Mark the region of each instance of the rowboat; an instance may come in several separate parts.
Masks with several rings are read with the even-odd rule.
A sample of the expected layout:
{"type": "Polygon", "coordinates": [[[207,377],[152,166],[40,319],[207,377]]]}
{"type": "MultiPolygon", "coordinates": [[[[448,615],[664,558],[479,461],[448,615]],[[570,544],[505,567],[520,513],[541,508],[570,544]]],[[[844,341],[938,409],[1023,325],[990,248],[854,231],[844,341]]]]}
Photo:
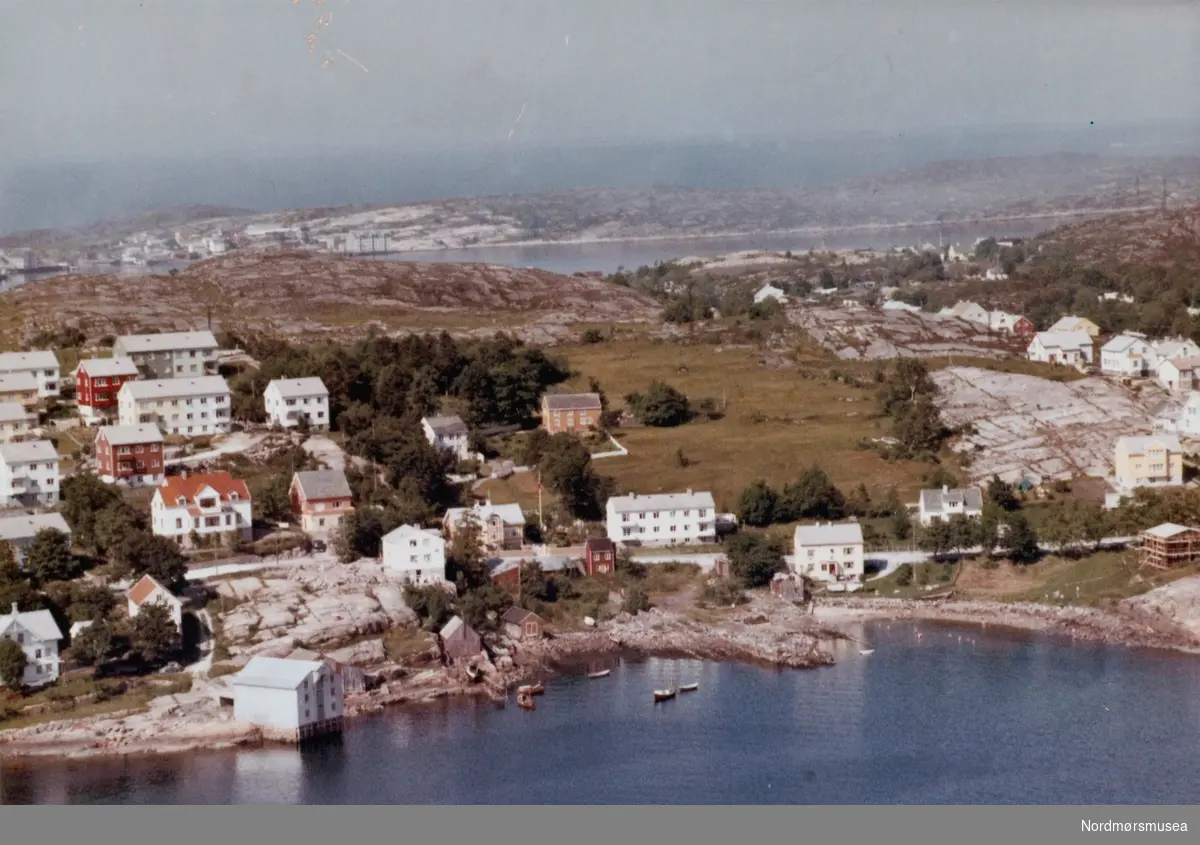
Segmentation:
{"type": "Polygon", "coordinates": [[[535,710],[535,702],[531,694],[519,692],[517,698],[518,706],[523,709],[531,710],[535,710]]]}
{"type": "Polygon", "coordinates": [[[524,694],[532,696],[541,695],[545,693],[545,685],[540,681],[532,685],[523,685],[518,688],[518,694],[524,694]]]}
{"type": "Polygon", "coordinates": [[[611,670],[606,669],[595,672],[591,672],[586,675],[590,679],[595,679],[607,677],[609,676],[611,670]]]}
{"type": "Polygon", "coordinates": [[[860,649],[860,655],[864,656],[868,656],[874,653],[874,649],[860,649]]]}
{"type": "Polygon", "coordinates": [[[662,690],[654,690],[653,695],[655,704],[661,702],[675,698],[678,690],[676,683],[673,679],[668,689],[662,690]]]}
{"type": "Polygon", "coordinates": [[[687,692],[696,691],[699,685],[698,682],[693,682],[695,683],[686,684],[679,686],[679,692],[687,692]]]}

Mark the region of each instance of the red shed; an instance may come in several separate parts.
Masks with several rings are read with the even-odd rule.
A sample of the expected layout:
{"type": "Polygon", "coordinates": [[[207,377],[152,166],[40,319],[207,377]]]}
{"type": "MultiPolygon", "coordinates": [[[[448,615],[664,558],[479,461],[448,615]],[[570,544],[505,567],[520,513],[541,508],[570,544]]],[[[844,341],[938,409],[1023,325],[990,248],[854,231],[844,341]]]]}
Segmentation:
{"type": "Polygon", "coordinates": [[[502,616],[505,632],[510,638],[518,640],[541,638],[543,631],[543,623],[539,616],[528,610],[514,606],[508,609],[502,616]]]}
{"type": "Polygon", "coordinates": [[[607,538],[593,537],[587,540],[585,544],[585,569],[588,576],[612,574],[615,570],[616,560],[616,547],[613,541],[607,538]]]}

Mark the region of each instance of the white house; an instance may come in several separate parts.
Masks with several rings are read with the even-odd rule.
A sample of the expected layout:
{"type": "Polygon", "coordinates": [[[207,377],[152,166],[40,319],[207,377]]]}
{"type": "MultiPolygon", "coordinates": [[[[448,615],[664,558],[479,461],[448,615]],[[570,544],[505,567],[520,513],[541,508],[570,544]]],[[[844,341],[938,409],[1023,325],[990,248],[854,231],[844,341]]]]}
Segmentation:
{"type": "Polygon", "coordinates": [[[948,519],[956,515],[961,515],[967,518],[981,518],[983,505],[981,488],[976,487],[951,489],[947,485],[939,489],[927,489],[921,491],[918,508],[920,525],[927,527],[935,521],[948,519]]]}
{"type": "Polygon", "coordinates": [[[183,605],[181,600],[154,578],[147,574],[142,576],[126,594],[127,602],[127,611],[130,618],[136,618],[143,608],[151,604],[158,604],[165,608],[178,629],[182,630],[182,621],[183,605]]]}
{"type": "Polygon", "coordinates": [[[1028,348],[1027,353],[1029,360],[1050,363],[1058,363],[1079,366],[1093,363],[1093,339],[1088,333],[1080,331],[1049,331],[1036,333],[1028,348]]]}
{"type": "Polygon", "coordinates": [[[1093,337],[1099,336],[1100,330],[1099,326],[1089,319],[1075,316],[1064,316],[1051,326],[1049,332],[1084,332],[1093,337]]]}
{"type": "Polygon", "coordinates": [[[708,492],[694,492],[690,489],[683,493],[642,495],[637,494],[609,497],[606,508],[607,538],[622,545],[649,546],[714,543],[716,539],[716,515],[713,495],[708,492]]]}
{"type": "Polygon", "coordinates": [[[1173,431],[1186,436],[1196,438],[1200,437],[1200,392],[1191,392],[1182,407],[1177,410],[1172,408],[1158,418],[1160,426],[1169,431],[1173,431]]]}
{"type": "Polygon", "coordinates": [[[824,523],[796,526],[794,538],[794,571],[816,580],[839,583],[860,581],[864,573],[864,542],[860,524],[856,522],[842,523],[824,523]]]}
{"type": "Polygon", "coordinates": [[[989,313],[985,308],[971,301],[959,301],[949,311],[948,316],[956,317],[974,323],[987,326],[990,320],[989,313]]]}
{"type": "Polygon", "coordinates": [[[268,423],[285,428],[292,428],[299,425],[301,419],[306,419],[311,429],[324,430],[329,429],[329,393],[321,379],[316,377],[294,379],[277,379],[270,382],[264,392],[264,402],[268,423]]]}
{"type": "Polygon", "coordinates": [[[205,474],[170,476],[157,488],[151,501],[151,530],[155,535],[168,537],[186,546],[191,546],[193,533],[201,539],[215,538],[228,539],[238,537],[248,541],[252,536],[252,499],[245,482],[234,478],[227,472],[214,472],[205,474]]]}
{"type": "Polygon", "coordinates": [[[0,516],[0,542],[7,542],[13,548],[18,567],[23,568],[27,549],[40,531],[48,529],[58,531],[70,537],[71,531],[63,516],[55,511],[50,513],[22,514],[11,516],[0,516]]]}
{"type": "Polygon", "coordinates": [[[1152,342],[1154,357],[1153,368],[1156,372],[1165,361],[1178,358],[1191,358],[1200,357],[1200,346],[1189,339],[1174,338],[1176,339],[1162,339],[1152,342]]]}
{"type": "Polygon", "coordinates": [[[445,541],[437,529],[425,529],[412,525],[402,525],[382,538],[382,557],[384,566],[396,573],[406,582],[421,586],[446,584],[445,541]]]}
{"type": "Polygon", "coordinates": [[[59,456],[51,442],[47,440],[38,440],[0,444],[0,506],[53,506],[59,502],[59,456]]]}
{"type": "Polygon", "coordinates": [[[436,448],[451,452],[460,460],[468,460],[470,456],[468,441],[469,430],[465,423],[457,416],[435,416],[422,418],[422,428],[428,442],[436,448]]]}
{"type": "Polygon", "coordinates": [[[113,347],[113,356],[131,358],[147,379],[196,378],[216,372],[218,345],[212,331],[194,331],[122,336],[117,338],[113,347]]]}
{"type": "Polygon", "coordinates": [[[1130,334],[1121,334],[1111,339],[1101,347],[1101,371],[1106,374],[1125,377],[1137,377],[1149,375],[1155,358],[1154,350],[1149,342],[1143,338],[1130,334]]]}
{"type": "Polygon", "coordinates": [[[234,697],[234,719],[262,727],[274,737],[298,740],[342,730],[344,711],[344,687],[342,677],[326,662],[267,657],[255,655],[231,681],[234,697]]]}
{"type": "Polygon", "coordinates": [[[1127,304],[1132,304],[1136,301],[1133,296],[1110,291],[1102,294],[1100,298],[1105,301],[1118,301],[1127,304]]]}
{"type": "Polygon", "coordinates": [[[0,353],[0,374],[11,374],[28,373],[36,378],[38,395],[42,399],[60,394],[60,366],[55,352],[48,350],[36,350],[38,351],[0,353]]]}
{"type": "Polygon", "coordinates": [[[995,268],[990,268],[985,272],[984,279],[988,281],[1000,281],[1007,280],[1008,276],[1003,270],[995,268]]]}
{"type": "Polygon", "coordinates": [[[457,532],[472,524],[478,529],[480,547],[486,550],[520,550],[523,545],[526,520],[521,507],[515,503],[493,505],[489,498],[486,503],[475,502],[470,508],[449,508],[443,519],[443,527],[451,540],[457,532]]]}
{"type": "Polygon", "coordinates": [[[215,375],[196,378],[182,378],[125,382],[118,395],[119,419],[121,425],[156,424],[162,432],[177,435],[194,436],[228,433],[231,422],[231,397],[229,388],[224,378],[215,375]]]}
{"type": "Polygon", "coordinates": [[[1200,383],[1200,357],[1188,357],[1186,358],[1174,358],[1163,361],[1158,368],[1158,381],[1164,388],[1174,391],[1189,391],[1195,389],[1200,383]]]}
{"type": "Polygon", "coordinates": [[[755,304],[759,304],[769,298],[774,299],[782,304],[787,302],[787,296],[783,290],[768,283],[767,283],[754,294],[753,300],[755,304]]]}
{"type": "Polygon", "coordinates": [[[0,402],[0,443],[9,443],[29,437],[37,426],[37,415],[23,406],[20,402],[0,402]]]}
{"type": "Polygon", "coordinates": [[[58,645],[63,636],[50,611],[42,610],[21,613],[14,601],[9,614],[0,616],[0,637],[13,641],[22,647],[26,658],[23,682],[26,686],[35,687],[54,682],[58,678],[60,665],[58,645]]]}
{"type": "Polygon", "coordinates": [[[29,410],[37,407],[40,401],[38,393],[39,387],[37,377],[27,371],[18,373],[0,374],[0,401],[18,403],[29,410]]]}

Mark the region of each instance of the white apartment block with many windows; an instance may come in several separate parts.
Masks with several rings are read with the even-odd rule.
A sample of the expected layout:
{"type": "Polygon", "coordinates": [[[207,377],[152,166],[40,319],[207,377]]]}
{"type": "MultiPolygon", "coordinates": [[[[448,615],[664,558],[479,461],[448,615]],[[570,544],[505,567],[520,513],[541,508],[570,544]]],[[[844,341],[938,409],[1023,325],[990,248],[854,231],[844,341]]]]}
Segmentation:
{"type": "Polygon", "coordinates": [[[59,457],[52,443],[48,439],[0,444],[0,506],[14,507],[53,506],[59,502],[59,457]]]}
{"type": "Polygon", "coordinates": [[[212,331],[195,331],[121,336],[114,342],[113,356],[131,358],[147,379],[195,378],[215,372],[219,346],[212,331]]]}
{"type": "Polygon", "coordinates": [[[194,379],[186,378],[125,382],[118,395],[119,419],[121,425],[156,424],[164,434],[195,436],[228,433],[231,422],[231,395],[227,384],[221,376],[204,376],[194,379]]]}
{"type": "Polygon", "coordinates": [[[60,395],[60,366],[55,352],[48,350],[0,353],[0,374],[28,373],[35,377],[37,383],[38,397],[43,398],[60,395]]]}
{"type": "Polygon", "coordinates": [[[324,430],[329,428],[329,392],[319,377],[309,377],[296,379],[277,379],[270,382],[264,392],[264,403],[268,423],[285,428],[297,427],[303,418],[313,430],[324,430]]]}
{"type": "Polygon", "coordinates": [[[606,505],[606,525],[608,538],[618,544],[633,546],[656,546],[712,543],[716,540],[716,519],[715,504],[711,493],[688,491],[683,493],[642,495],[636,494],[611,497],[606,505]]]}

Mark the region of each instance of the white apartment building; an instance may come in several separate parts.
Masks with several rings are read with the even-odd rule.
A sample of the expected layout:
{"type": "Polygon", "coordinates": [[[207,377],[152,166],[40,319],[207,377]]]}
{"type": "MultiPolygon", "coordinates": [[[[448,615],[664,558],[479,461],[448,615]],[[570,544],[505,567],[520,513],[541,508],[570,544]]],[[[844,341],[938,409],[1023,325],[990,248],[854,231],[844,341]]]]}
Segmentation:
{"type": "Polygon", "coordinates": [[[9,374],[28,373],[36,378],[38,396],[42,399],[60,394],[60,366],[55,352],[48,350],[36,350],[38,351],[0,353],[0,374],[9,374]]]}
{"type": "Polygon", "coordinates": [[[37,425],[37,415],[27,409],[19,402],[0,402],[0,443],[7,443],[12,442],[30,437],[37,425]]]}
{"type": "Polygon", "coordinates": [[[33,542],[39,532],[48,529],[55,530],[70,537],[71,531],[63,516],[55,512],[24,514],[0,517],[0,542],[6,542],[13,548],[18,567],[23,569],[27,549],[33,542]]]}
{"type": "Polygon", "coordinates": [[[468,460],[470,456],[468,441],[469,437],[469,431],[467,426],[459,416],[437,416],[422,418],[422,428],[428,442],[436,448],[451,452],[460,460],[468,460]]]}
{"type": "Polygon", "coordinates": [[[26,686],[35,687],[54,682],[59,676],[60,665],[58,645],[63,636],[50,611],[42,610],[21,613],[15,601],[11,607],[11,613],[0,616],[0,637],[16,642],[24,651],[26,659],[23,681],[26,686]]]}
{"type": "Polygon", "coordinates": [[[798,526],[795,531],[793,568],[796,573],[821,581],[839,583],[861,581],[864,571],[864,547],[862,531],[859,522],[844,523],[828,523],[798,526]]]}
{"type": "Polygon", "coordinates": [[[255,655],[231,681],[234,697],[234,719],[266,728],[274,738],[303,739],[320,734],[341,730],[344,710],[344,686],[342,676],[324,661],[308,661],[255,655]]]}
{"type": "Polygon", "coordinates": [[[131,358],[147,379],[195,378],[216,372],[218,345],[212,331],[196,331],[120,336],[114,343],[113,356],[131,358]]]}
{"type": "Polygon", "coordinates": [[[399,575],[402,580],[420,586],[446,584],[445,541],[437,529],[425,529],[412,525],[403,525],[382,537],[382,556],[384,566],[399,575]]]}
{"type": "Polygon", "coordinates": [[[125,382],[118,395],[119,419],[121,425],[156,424],[164,434],[193,436],[228,433],[231,422],[231,395],[227,384],[221,376],[203,376],[194,379],[188,378],[125,382]]]}
{"type": "Polygon", "coordinates": [[[0,374],[0,402],[15,402],[28,409],[35,409],[39,403],[39,385],[38,380],[33,374],[26,372],[0,374]]]}
{"type": "Polygon", "coordinates": [[[329,392],[319,377],[309,377],[296,379],[277,379],[270,382],[264,392],[264,403],[268,423],[285,428],[293,428],[299,425],[301,419],[305,419],[313,430],[327,430],[330,424],[329,413],[329,392]]]}
{"type": "Polygon", "coordinates": [[[606,507],[607,538],[622,545],[651,546],[712,543],[716,541],[716,510],[712,493],[688,491],[674,494],[631,495],[610,497],[606,507]]]}
{"type": "Polygon", "coordinates": [[[59,502],[59,456],[51,442],[47,440],[37,440],[4,444],[0,445],[0,506],[20,507],[53,506],[59,502]]]}

